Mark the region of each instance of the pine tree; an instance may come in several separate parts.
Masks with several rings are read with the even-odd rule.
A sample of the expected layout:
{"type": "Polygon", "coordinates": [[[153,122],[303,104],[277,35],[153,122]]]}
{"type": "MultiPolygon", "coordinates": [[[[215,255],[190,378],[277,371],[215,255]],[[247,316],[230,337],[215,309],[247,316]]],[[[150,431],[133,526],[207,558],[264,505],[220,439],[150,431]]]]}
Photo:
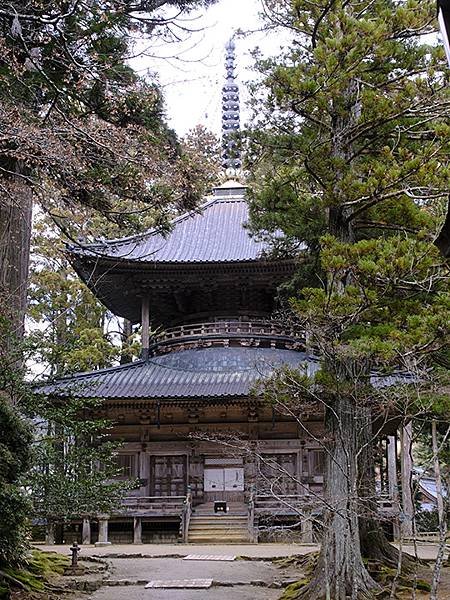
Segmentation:
{"type": "Polygon", "coordinates": [[[127,216],[123,213],[119,214],[115,205],[118,199],[127,199],[134,210],[158,209],[168,203],[191,208],[198,198],[198,188],[185,169],[174,134],[164,123],[162,94],[155,82],[143,81],[130,67],[127,61],[138,35],[148,42],[164,41],[168,44],[176,38],[176,17],[196,8],[212,4],[215,0],[155,0],[133,3],[95,1],[90,3],[54,1],[33,1],[25,3],[13,0],[0,8],[0,47],[2,55],[0,74],[0,280],[1,292],[14,308],[15,328],[20,332],[25,311],[32,205],[36,201],[51,216],[62,207],[70,209],[75,205],[93,207],[116,220],[127,216]]]}
{"type": "Polygon", "coordinates": [[[449,184],[449,91],[446,85],[443,50],[425,43],[421,36],[436,29],[434,2],[374,0],[316,3],[297,0],[268,2],[271,25],[286,27],[293,39],[288,50],[274,60],[259,60],[258,67],[264,78],[266,93],[254,97],[262,126],[250,134],[253,178],[252,227],[275,233],[282,228],[291,244],[306,243],[312,259],[319,254],[320,266],[313,286],[299,290],[300,297],[291,304],[304,325],[312,348],[322,356],[322,366],[312,385],[324,404],[326,432],[326,470],[324,536],[319,561],[312,580],[298,595],[305,598],[371,598],[379,586],[365,569],[362,554],[390,562],[396,557],[373,518],[373,443],[372,416],[386,413],[395,391],[379,393],[370,374],[401,368],[422,375],[435,354],[440,352],[448,337],[449,306],[448,283],[437,249],[432,245],[444,215],[449,184]]]}

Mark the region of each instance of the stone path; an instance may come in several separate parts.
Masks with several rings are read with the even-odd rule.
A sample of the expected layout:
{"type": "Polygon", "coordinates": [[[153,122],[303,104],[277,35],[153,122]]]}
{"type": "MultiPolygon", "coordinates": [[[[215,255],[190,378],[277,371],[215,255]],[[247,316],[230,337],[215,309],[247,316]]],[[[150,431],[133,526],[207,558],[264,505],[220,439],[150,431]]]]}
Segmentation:
{"type": "MultiPolygon", "coordinates": [[[[269,559],[307,553],[316,550],[318,546],[306,546],[294,544],[225,545],[197,546],[177,544],[173,545],[110,546],[106,548],[82,547],[81,557],[100,557],[108,563],[108,571],[104,578],[102,587],[84,598],[91,600],[256,600],[275,600],[279,598],[281,588],[300,577],[300,573],[291,567],[279,569],[269,559]],[[195,579],[212,579],[211,587],[207,589],[144,589],[150,581],[190,580],[195,579]],[[213,558],[224,557],[230,558],[236,554],[236,560],[209,560],[213,558]],[[195,549],[196,560],[184,560],[195,549]],[[208,555],[203,561],[200,555],[208,555]],[[244,556],[249,560],[240,560],[244,556]]],[[[436,545],[419,545],[418,550],[419,557],[430,559],[435,557],[437,549],[436,545]]],[[[46,547],[39,548],[69,554],[69,546],[58,546],[46,547]]],[[[413,547],[403,547],[404,551],[413,552],[413,547]]]]}
{"type": "MultiPolygon", "coordinates": [[[[269,559],[261,559],[225,561],[213,560],[201,560],[187,561],[182,557],[175,558],[167,556],[163,557],[138,558],[134,556],[130,558],[107,558],[109,569],[103,587],[90,595],[88,600],[256,600],[274,600],[280,597],[280,591],[284,586],[298,578],[298,571],[292,568],[278,568],[269,559]],[[209,581],[212,586],[205,589],[189,589],[193,580],[209,581]],[[185,580],[186,586],[182,589],[158,589],[165,583],[175,588],[180,580],[185,580]],[[148,588],[144,587],[151,581],[157,582],[148,588]]],[[[213,548],[209,547],[209,556],[213,548]]],[[[292,554],[292,547],[290,552],[285,554],[292,554]]]]}
{"type": "MultiPolygon", "coordinates": [[[[80,559],[84,556],[95,556],[104,557],[125,555],[130,556],[159,557],[166,556],[183,557],[193,553],[198,554],[236,555],[241,557],[260,558],[264,559],[310,553],[318,550],[320,546],[313,544],[309,545],[299,544],[276,544],[201,545],[177,544],[112,545],[105,547],[81,546],[80,559]]],[[[418,544],[417,548],[419,559],[432,560],[437,556],[437,544],[418,544]]],[[[45,551],[54,551],[70,556],[69,545],[57,545],[49,546],[37,544],[37,547],[45,551]]],[[[404,545],[402,550],[414,556],[414,547],[410,545],[404,545]]]]}

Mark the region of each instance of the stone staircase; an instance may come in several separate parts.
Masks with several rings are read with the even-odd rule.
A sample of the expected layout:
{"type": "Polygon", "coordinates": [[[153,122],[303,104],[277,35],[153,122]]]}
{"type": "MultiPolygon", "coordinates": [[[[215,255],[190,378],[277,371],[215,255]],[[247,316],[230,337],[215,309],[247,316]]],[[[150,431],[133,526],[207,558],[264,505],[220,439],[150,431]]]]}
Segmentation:
{"type": "Polygon", "coordinates": [[[248,517],[245,505],[231,503],[229,512],[225,514],[221,513],[214,514],[213,503],[206,503],[195,508],[190,518],[188,534],[188,543],[201,544],[236,544],[251,543],[250,535],[248,529],[248,517]]]}

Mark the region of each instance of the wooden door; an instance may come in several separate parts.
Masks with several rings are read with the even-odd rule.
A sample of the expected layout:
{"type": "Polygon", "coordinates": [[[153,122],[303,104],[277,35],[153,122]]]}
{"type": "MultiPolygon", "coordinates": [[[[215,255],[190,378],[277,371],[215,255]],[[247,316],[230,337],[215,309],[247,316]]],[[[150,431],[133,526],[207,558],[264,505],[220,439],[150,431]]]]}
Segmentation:
{"type": "Polygon", "coordinates": [[[187,461],[185,455],[167,455],[163,456],[151,456],[150,483],[150,496],[182,496],[186,495],[186,467],[187,461]]]}
{"type": "Polygon", "coordinates": [[[273,454],[263,454],[259,462],[258,487],[258,493],[265,495],[270,495],[273,493],[283,495],[292,495],[297,494],[298,490],[297,479],[297,455],[294,453],[275,453],[273,454]]]}

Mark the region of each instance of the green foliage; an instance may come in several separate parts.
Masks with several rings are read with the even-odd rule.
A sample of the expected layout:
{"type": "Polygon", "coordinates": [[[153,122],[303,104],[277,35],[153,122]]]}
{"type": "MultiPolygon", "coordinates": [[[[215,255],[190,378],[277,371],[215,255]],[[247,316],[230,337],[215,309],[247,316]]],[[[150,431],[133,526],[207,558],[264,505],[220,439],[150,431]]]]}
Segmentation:
{"type": "Polygon", "coordinates": [[[32,435],[30,426],[22,417],[18,406],[12,404],[23,401],[29,392],[27,385],[23,382],[21,369],[18,360],[21,355],[21,346],[17,341],[11,331],[10,324],[6,311],[2,312],[0,307],[0,466],[0,566],[21,562],[26,545],[26,536],[30,506],[20,485],[20,480],[31,465],[31,454],[30,447],[32,435]],[[14,351],[8,351],[13,346],[14,351]]]}
{"type": "Polygon", "coordinates": [[[261,79],[252,89],[256,127],[248,133],[248,166],[252,173],[252,229],[272,239],[275,254],[280,246],[280,231],[285,234],[285,243],[292,249],[303,249],[317,266],[316,277],[298,278],[292,288],[290,306],[306,333],[307,349],[320,358],[320,370],[311,378],[284,371],[269,381],[265,396],[302,419],[310,407],[324,412],[326,433],[322,442],[326,453],[324,528],[321,559],[329,568],[330,589],[326,589],[322,569],[301,590],[292,589],[292,596],[319,598],[345,593],[371,598],[377,575],[362,564],[362,548],[389,560],[382,535],[371,541],[369,531],[374,531],[374,431],[371,415],[382,420],[396,414],[429,418],[436,409],[436,394],[443,394],[433,373],[448,357],[450,303],[448,267],[433,244],[444,219],[450,181],[450,92],[447,67],[442,47],[426,43],[424,35],[436,31],[435,4],[432,0],[350,0],[325,3],[302,0],[282,0],[266,4],[270,27],[284,27],[291,40],[275,59],[256,58],[261,79]],[[355,517],[360,516],[360,536],[356,535],[357,527],[348,526],[355,517]],[[344,566],[352,547],[351,566],[344,566]],[[342,503],[342,484],[345,488],[346,502],[342,503]],[[340,516],[337,505],[346,511],[340,516]],[[334,564],[338,555],[343,563],[334,564]]]}
{"type": "Polygon", "coordinates": [[[95,515],[109,512],[118,507],[125,492],[135,487],[135,481],[118,481],[113,479],[120,474],[115,461],[115,456],[118,444],[109,440],[108,436],[109,422],[98,415],[102,400],[71,399],[58,402],[53,399],[36,395],[27,404],[28,413],[33,416],[36,424],[36,436],[34,446],[34,465],[25,482],[33,505],[33,514],[50,522],[66,522],[84,515],[95,515]]]}
{"type": "Polygon", "coordinates": [[[292,308],[309,333],[311,343],[323,356],[371,362],[372,368],[425,368],[445,353],[450,319],[447,269],[432,242],[445,215],[446,198],[450,184],[448,108],[449,91],[443,72],[445,63],[442,49],[424,43],[421,34],[433,29],[433,2],[377,0],[373,2],[336,2],[326,8],[299,0],[293,3],[282,1],[270,7],[277,24],[289,27],[294,42],[275,59],[256,59],[265,86],[253,89],[257,127],[248,133],[249,161],[252,172],[252,230],[272,240],[275,254],[283,244],[288,252],[305,247],[316,276],[304,268],[289,288],[292,308]]]}
{"type": "MultiPolygon", "coordinates": [[[[3,56],[0,71],[0,126],[4,133],[0,149],[1,205],[7,206],[9,197],[19,192],[19,183],[28,187],[41,207],[62,230],[76,238],[76,224],[68,217],[75,206],[83,206],[87,212],[100,211],[104,218],[116,224],[136,224],[136,215],[161,214],[174,208],[192,208],[199,200],[202,187],[187,170],[181,147],[165,122],[162,94],[157,82],[139,77],[129,64],[136,38],[144,39],[146,45],[177,40],[172,28],[181,14],[212,4],[215,0],[187,0],[175,3],[169,0],[145,3],[145,11],[137,13],[134,6],[118,1],[68,5],[62,1],[32,1],[28,2],[12,1],[0,14],[0,48],[3,56]],[[19,170],[25,176],[18,182],[16,174],[19,170]]],[[[185,35],[189,34],[188,28],[182,27],[185,35]]]]}

